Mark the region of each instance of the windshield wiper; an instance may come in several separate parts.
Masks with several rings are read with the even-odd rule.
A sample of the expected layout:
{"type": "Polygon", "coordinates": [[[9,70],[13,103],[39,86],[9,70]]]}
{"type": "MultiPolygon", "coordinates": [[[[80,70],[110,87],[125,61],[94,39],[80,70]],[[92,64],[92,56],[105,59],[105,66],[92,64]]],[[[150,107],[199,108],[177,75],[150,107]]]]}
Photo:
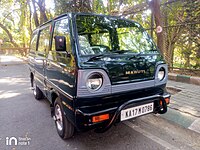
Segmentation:
{"type": "Polygon", "coordinates": [[[96,55],[91,57],[87,60],[87,62],[95,60],[98,60],[102,58],[102,56],[105,56],[102,54],[98,54],[100,55],[96,55]]]}
{"type": "Polygon", "coordinates": [[[114,53],[123,54],[132,50],[115,50],[110,52],[114,53]]]}
{"type": "Polygon", "coordinates": [[[140,55],[142,54],[142,52],[136,53],[134,55],[128,58],[130,61],[131,59],[135,59],[136,58],[136,59],[141,59],[142,57],[140,57],[140,55]],[[139,57],[138,57],[139,56],[139,57]]]}

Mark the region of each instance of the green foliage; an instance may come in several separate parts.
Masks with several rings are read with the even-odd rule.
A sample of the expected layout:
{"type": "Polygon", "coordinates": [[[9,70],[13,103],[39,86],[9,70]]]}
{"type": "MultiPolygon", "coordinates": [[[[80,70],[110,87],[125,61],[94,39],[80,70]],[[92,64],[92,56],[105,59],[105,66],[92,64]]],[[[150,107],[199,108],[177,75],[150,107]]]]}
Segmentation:
{"type": "MultiPolygon", "coordinates": [[[[176,42],[176,48],[179,49],[180,52],[182,57],[181,60],[184,64],[184,67],[187,68],[200,68],[200,61],[199,63],[200,55],[200,39],[199,35],[200,31],[200,3],[198,0],[195,0],[191,1],[184,1],[182,8],[184,12],[183,13],[182,21],[181,23],[185,25],[181,26],[181,36],[179,36],[176,42]]],[[[177,55],[176,57],[180,57],[180,54],[179,56],[177,55]]]]}

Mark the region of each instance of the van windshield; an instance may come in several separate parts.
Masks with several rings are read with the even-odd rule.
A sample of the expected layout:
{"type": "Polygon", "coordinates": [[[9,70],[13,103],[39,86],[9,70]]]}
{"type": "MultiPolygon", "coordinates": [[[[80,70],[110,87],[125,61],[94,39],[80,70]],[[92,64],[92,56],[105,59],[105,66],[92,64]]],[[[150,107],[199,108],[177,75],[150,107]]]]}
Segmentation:
{"type": "Polygon", "coordinates": [[[90,15],[77,15],[76,18],[76,23],[78,34],[78,42],[79,40],[80,51],[81,55],[95,55],[111,53],[129,54],[132,53],[140,54],[143,53],[149,53],[156,52],[156,47],[154,43],[147,33],[142,27],[141,25],[135,22],[113,17],[106,16],[90,15]]]}

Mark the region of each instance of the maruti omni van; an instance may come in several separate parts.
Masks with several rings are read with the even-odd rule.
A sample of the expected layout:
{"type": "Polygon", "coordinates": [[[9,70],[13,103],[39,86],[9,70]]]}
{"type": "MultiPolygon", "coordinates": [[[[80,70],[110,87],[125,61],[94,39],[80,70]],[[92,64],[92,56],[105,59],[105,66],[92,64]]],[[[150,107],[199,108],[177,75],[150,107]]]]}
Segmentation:
{"type": "Polygon", "coordinates": [[[114,124],[126,120],[152,113],[158,113],[162,114],[167,112],[167,106],[170,100],[170,95],[166,92],[166,88],[168,68],[153,40],[139,23],[129,20],[111,16],[79,13],[64,14],[41,25],[33,31],[30,47],[29,60],[31,84],[35,98],[38,100],[45,98],[49,99],[52,114],[59,136],[64,139],[72,137],[75,130],[80,131],[85,131],[93,129],[97,132],[103,132],[107,130],[114,124]]]}

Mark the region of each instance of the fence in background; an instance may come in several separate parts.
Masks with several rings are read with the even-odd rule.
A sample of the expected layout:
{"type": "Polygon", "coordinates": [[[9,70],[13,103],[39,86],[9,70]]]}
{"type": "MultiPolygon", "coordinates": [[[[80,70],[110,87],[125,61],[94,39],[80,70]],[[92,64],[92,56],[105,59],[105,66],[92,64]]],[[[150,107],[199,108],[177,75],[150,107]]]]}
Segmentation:
{"type": "Polygon", "coordinates": [[[3,55],[19,55],[19,54],[23,56],[27,56],[29,49],[30,48],[18,48],[9,47],[5,48],[1,48],[0,50],[0,54],[3,55]]]}

